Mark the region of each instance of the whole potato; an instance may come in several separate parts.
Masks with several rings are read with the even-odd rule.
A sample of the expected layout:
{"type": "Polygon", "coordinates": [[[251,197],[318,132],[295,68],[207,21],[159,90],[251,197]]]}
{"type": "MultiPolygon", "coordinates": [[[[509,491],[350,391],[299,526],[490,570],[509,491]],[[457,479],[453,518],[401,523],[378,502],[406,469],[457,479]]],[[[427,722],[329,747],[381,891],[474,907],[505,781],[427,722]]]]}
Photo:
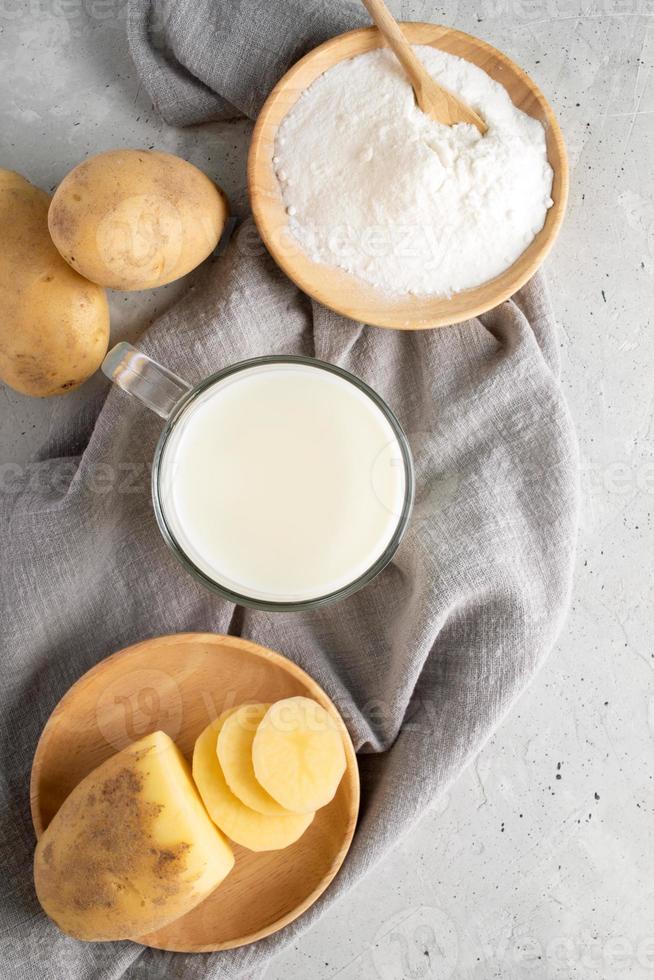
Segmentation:
{"type": "Polygon", "coordinates": [[[52,243],[48,230],[47,220],[50,197],[15,172],[0,169],[0,380],[23,394],[43,397],[67,392],[79,386],[99,367],[107,350],[109,335],[109,310],[105,291],[80,276],[65,263],[52,243]]]}
{"type": "Polygon", "coordinates": [[[215,248],[222,234],[229,212],[227,199],[211,180],[193,165],[175,156],[157,151],[128,149],[105,152],[89,158],[71,171],[57,189],[50,208],[49,226],[52,239],[64,259],[86,278],[103,286],[128,291],[157,287],[179,278],[198,266],[215,248]]]}

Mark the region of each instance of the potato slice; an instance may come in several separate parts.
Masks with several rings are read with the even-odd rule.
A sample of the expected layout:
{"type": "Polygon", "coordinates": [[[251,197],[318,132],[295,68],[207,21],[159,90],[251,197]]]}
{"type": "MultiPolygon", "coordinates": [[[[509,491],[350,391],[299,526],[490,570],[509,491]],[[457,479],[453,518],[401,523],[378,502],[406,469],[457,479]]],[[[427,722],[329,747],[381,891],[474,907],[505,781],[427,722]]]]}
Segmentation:
{"type": "Polygon", "coordinates": [[[323,707],[313,700],[305,697],[293,697],[273,704],[262,720],[256,732],[252,747],[253,768],[257,780],[268,793],[287,810],[297,813],[313,812],[331,801],[335,794],[346,767],[346,760],[342,737],[334,720],[323,707]]]}
{"type": "Polygon", "coordinates": [[[252,762],[252,744],[259,724],[271,704],[245,704],[230,714],[223,724],[217,742],[217,754],[226,782],[233,793],[247,806],[261,814],[276,816],[290,816],[289,812],[273,799],[261,786],[256,779],[252,762]]]}
{"type": "Polygon", "coordinates": [[[217,826],[234,842],[253,851],[280,850],[295,842],[303,834],[314,818],[315,813],[293,814],[286,816],[263,815],[247,807],[231,791],[225,779],[217,754],[217,742],[223,724],[236,709],[230,709],[206,728],[196,741],[193,758],[193,776],[208,813],[217,826]]]}
{"type": "Polygon", "coordinates": [[[159,731],[143,738],[99,766],[71,792],[43,834],[36,849],[34,871],[37,896],[47,915],[65,932],[78,939],[96,941],[135,939],[165,926],[194,908],[220,884],[235,864],[231,847],[209,818],[192,781],[188,765],[169,736],[159,731]]]}

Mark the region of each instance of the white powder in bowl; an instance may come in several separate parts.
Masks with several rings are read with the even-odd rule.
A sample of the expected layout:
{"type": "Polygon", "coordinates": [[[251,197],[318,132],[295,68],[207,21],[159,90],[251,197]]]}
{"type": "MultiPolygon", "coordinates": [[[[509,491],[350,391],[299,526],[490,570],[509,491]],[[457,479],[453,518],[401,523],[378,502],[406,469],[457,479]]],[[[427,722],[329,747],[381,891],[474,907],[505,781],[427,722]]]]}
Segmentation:
{"type": "Polygon", "coordinates": [[[474,64],[430,47],[416,46],[417,54],[435,79],[462,98],[483,117],[489,128],[483,137],[470,125],[445,126],[434,122],[417,108],[411,87],[393,55],[383,48],[340,63],[325,73],[308,88],[283,121],[277,135],[274,163],[293,235],[313,261],[339,267],[388,294],[446,295],[479,285],[500,274],[516,260],[543,226],[550,200],[553,174],[547,158],[543,125],[514,107],[505,89],[474,64]]]}

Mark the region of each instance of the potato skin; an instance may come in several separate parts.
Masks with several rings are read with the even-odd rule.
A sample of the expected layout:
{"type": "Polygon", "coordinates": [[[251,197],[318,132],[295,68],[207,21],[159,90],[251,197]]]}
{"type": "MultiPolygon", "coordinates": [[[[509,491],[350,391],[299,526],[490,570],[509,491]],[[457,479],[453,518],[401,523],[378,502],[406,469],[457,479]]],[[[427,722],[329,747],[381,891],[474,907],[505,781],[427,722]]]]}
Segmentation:
{"type": "Polygon", "coordinates": [[[157,287],[177,279],[194,269],[214,250],[223,232],[229,213],[228,201],[222,191],[195,166],[175,156],[158,151],[127,149],[105,152],[89,158],[71,171],[57,189],[50,208],[49,227],[53,242],[66,262],[89,280],[112,289],[130,291],[157,287]]]}
{"type": "Polygon", "coordinates": [[[0,169],[0,379],[22,394],[41,397],[65,393],[78,387],[97,370],[106,352],[109,339],[109,308],[104,290],[75,273],[63,260],[53,245],[48,232],[47,217],[50,197],[15,172],[0,169]]]}

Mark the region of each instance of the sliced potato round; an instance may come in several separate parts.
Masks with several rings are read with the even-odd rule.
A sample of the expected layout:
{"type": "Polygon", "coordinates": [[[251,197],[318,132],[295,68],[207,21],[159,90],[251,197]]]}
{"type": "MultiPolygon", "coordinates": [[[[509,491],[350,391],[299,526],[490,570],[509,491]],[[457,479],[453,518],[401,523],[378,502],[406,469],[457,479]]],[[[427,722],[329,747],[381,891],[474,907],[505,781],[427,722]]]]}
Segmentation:
{"type": "Polygon", "coordinates": [[[268,709],[255,734],[252,746],[252,757],[254,772],[257,780],[270,796],[286,809],[295,813],[313,812],[331,801],[335,794],[346,767],[346,759],[342,738],[335,721],[324,708],[315,701],[304,697],[294,697],[277,702],[268,709]]]}
{"type": "Polygon", "coordinates": [[[206,728],[196,741],[193,758],[193,778],[211,819],[226,836],[236,843],[253,851],[263,851],[283,849],[296,841],[312,822],[315,813],[293,814],[286,816],[263,815],[244,805],[231,791],[225,779],[217,754],[217,742],[223,723],[237,709],[230,709],[206,728]]]}
{"type": "Polygon", "coordinates": [[[273,799],[258,782],[255,775],[252,760],[252,744],[259,724],[266,713],[271,704],[243,704],[227,718],[222,726],[217,742],[217,754],[226,782],[233,793],[247,806],[261,814],[276,816],[290,816],[289,812],[273,799]]]}

